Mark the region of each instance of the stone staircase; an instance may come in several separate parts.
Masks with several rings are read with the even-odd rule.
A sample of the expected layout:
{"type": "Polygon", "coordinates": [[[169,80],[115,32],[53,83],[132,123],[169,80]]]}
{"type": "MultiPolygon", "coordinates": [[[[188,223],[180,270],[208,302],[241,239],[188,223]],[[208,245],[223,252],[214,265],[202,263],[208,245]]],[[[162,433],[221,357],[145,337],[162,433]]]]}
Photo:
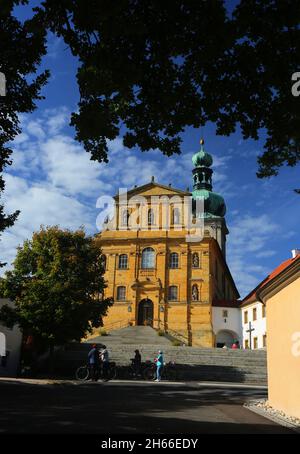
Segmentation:
{"type": "MultiPolygon", "coordinates": [[[[172,342],[164,336],[159,336],[156,330],[148,326],[131,326],[111,331],[107,336],[101,336],[95,337],[87,341],[89,344],[92,343],[104,344],[108,347],[112,347],[124,345],[129,345],[133,346],[140,345],[155,345],[159,346],[172,345],[172,342]]],[[[139,347],[135,347],[135,349],[139,347]]]]}
{"type": "Polygon", "coordinates": [[[169,339],[158,335],[156,331],[150,327],[137,326],[125,328],[111,332],[108,336],[100,336],[87,342],[67,344],[63,349],[57,352],[56,364],[59,372],[65,375],[73,373],[78,366],[86,362],[87,355],[92,343],[105,344],[110,352],[110,359],[116,362],[118,366],[128,366],[136,348],[142,353],[142,360],[153,360],[159,349],[163,350],[165,361],[173,361],[177,364],[180,380],[198,380],[252,383],[265,385],[267,381],[266,354],[265,350],[226,350],[214,348],[183,347],[174,347],[169,339]]]}

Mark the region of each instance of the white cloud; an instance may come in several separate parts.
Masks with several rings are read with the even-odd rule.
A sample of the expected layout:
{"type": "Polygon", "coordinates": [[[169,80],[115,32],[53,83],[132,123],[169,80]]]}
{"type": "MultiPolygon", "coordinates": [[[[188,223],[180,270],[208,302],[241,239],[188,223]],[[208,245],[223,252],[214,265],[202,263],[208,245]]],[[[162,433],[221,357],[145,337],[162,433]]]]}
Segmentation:
{"type": "Polygon", "coordinates": [[[46,123],[48,129],[48,133],[51,135],[58,134],[66,125],[69,121],[70,113],[67,108],[63,107],[61,107],[57,112],[57,109],[47,109],[44,114],[48,117],[46,123]]]}
{"type": "Polygon", "coordinates": [[[228,262],[232,273],[239,291],[243,297],[257,285],[270,271],[267,266],[261,265],[256,258],[263,258],[270,257],[275,252],[265,249],[270,237],[274,237],[280,230],[279,226],[271,220],[269,216],[264,214],[259,216],[245,216],[241,218],[236,218],[234,224],[230,226],[230,233],[228,241],[228,262]]]}
{"type": "Polygon", "coordinates": [[[43,128],[40,120],[37,120],[33,121],[29,121],[27,125],[27,130],[26,128],[27,133],[39,139],[44,139],[45,137],[45,132],[43,128]]]}
{"type": "Polygon", "coordinates": [[[276,255],[276,251],[272,250],[266,250],[256,254],[257,259],[258,258],[262,258],[271,257],[275,255],[276,255]]]}
{"type": "Polygon", "coordinates": [[[39,184],[32,184],[19,177],[5,174],[6,185],[5,198],[5,204],[7,212],[13,212],[19,209],[21,212],[15,225],[2,234],[0,243],[1,253],[1,260],[11,263],[15,255],[17,246],[21,245],[24,240],[31,237],[33,231],[38,230],[41,225],[59,225],[65,228],[75,229],[84,224],[88,231],[93,231],[93,212],[91,208],[81,203],[73,197],[69,197],[58,190],[50,186],[39,184]]]}
{"type": "Polygon", "coordinates": [[[41,149],[43,160],[43,167],[46,172],[49,183],[55,187],[60,188],[70,194],[80,194],[89,195],[99,191],[101,187],[101,183],[99,179],[101,168],[100,164],[91,161],[87,153],[73,140],[67,136],[57,135],[48,139],[41,145],[41,149]]]}
{"type": "MultiPolygon", "coordinates": [[[[158,149],[145,154],[135,149],[131,150],[124,148],[121,136],[108,142],[110,160],[108,164],[91,161],[90,156],[70,135],[68,128],[70,113],[66,106],[55,109],[47,109],[39,112],[38,116],[21,115],[22,134],[14,141],[13,165],[7,169],[5,199],[6,209],[8,213],[20,208],[21,213],[15,225],[3,234],[0,241],[1,259],[10,263],[15,255],[16,247],[32,235],[33,231],[39,229],[40,225],[52,225],[57,224],[63,227],[75,229],[84,224],[89,232],[96,232],[96,218],[99,213],[95,206],[99,195],[114,195],[121,186],[130,189],[135,185],[147,184],[153,175],[156,181],[166,185],[170,183],[175,187],[185,189],[188,185],[192,190],[192,152],[167,158],[158,149]]],[[[225,189],[231,187],[227,177],[227,167],[230,157],[214,157],[216,189],[223,194],[225,189]]]]}

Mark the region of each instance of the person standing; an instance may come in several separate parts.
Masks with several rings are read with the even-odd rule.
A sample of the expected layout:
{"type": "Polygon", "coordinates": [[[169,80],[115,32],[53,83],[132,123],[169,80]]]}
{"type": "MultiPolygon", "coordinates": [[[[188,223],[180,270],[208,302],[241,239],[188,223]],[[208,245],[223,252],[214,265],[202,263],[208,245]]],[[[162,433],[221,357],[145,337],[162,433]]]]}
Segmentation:
{"type": "Polygon", "coordinates": [[[105,345],[103,345],[103,348],[101,352],[101,357],[103,372],[103,378],[106,382],[108,380],[109,364],[109,354],[107,349],[105,345]]]}
{"type": "Polygon", "coordinates": [[[161,374],[164,363],[163,352],[160,350],[158,353],[158,355],[155,362],[156,362],[156,382],[160,382],[161,380],[161,374]]]}
{"type": "Polygon", "coordinates": [[[239,349],[240,348],[239,345],[239,341],[238,340],[234,340],[234,343],[233,343],[231,348],[234,349],[239,349]]]}
{"type": "Polygon", "coordinates": [[[96,344],[93,344],[91,349],[88,354],[88,363],[90,371],[90,376],[92,381],[97,381],[97,371],[99,367],[99,352],[96,344]]]}
{"type": "Polygon", "coordinates": [[[142,363],[141,355],[139,351],[140,350],[135,350],[135,356],[132,360],[132,362],[134,369],[136,377],[139,375],[141,375],[141,361],[142,363]]]}

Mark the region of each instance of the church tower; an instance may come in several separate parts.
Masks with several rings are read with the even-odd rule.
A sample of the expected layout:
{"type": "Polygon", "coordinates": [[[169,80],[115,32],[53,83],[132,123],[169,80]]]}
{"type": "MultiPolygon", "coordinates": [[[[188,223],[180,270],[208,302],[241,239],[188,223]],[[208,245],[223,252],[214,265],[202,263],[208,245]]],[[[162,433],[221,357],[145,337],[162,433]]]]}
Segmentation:
{"type": "Polygon", "coordinates": [[[192,156],[192,161],[194,166],[193,173],[193,190],[192,194],[194,207],[194,213],[198,216],[204,216],[204,227],[209,233],[212,238],[216,239],[220,247],[225,259],[226,257],[226,235],[229,233],[227,228],[225,219],[226,209],[226,205],[222,196],[213,191],[212,180],[213,171],[211,167],[213,163],[213,159],[211,155],[204,150],[204,140],[201,138],[200,145],[200,150],[192,156]],[[204,213],[195,213],[197,199],[204,199],[204,213]]]}

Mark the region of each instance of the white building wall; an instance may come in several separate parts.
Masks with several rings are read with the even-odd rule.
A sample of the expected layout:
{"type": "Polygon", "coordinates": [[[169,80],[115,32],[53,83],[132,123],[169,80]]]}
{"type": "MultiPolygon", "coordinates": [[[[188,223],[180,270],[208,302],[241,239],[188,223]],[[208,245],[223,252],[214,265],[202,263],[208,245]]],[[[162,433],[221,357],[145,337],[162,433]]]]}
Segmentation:
{"type": "Polygon", "coordinates": [[[241,313],[240,308],[220,307],[212,306],[212,316],[213,330],[216,336],[216,342],[218,342],[218,338],[221,339],[226,339],[225,333],[228,332],[232,336],[227,336],[229,340],[225,343],[227,347],[231,347],[232,341],[236,339],[239,340],[240,345],[242,345],[242,334],[241,313]],[[224,311],[227,311],[227,317],[223,316],[225,315],[224,311]],[[221,334],[224,333],[224,336],[221,334]]]}
{"type": "MultiPolygon", "coordinates": [[[[0,376],[13,377],[17,375],[19,366],[21,349],[22,335],[20,330],[16,325],[12,330],[0,324],[0,331],[5,337],[5,341],[6,357],[0,357],[0,376]]],[[[8,300],[4,299],[0,299],[0,308],[6,304],[11,305],[12,303],[8,300]]],[[[3,338],[3,336],[0,337],[3,338]]]]}
{"type": "Polygon", "coordinates": [[[263,341],[263,337],[267,335],[266,321],[266,317],[263,317],[263,304],[257,301],[241,308],[242,316],[243,341],[243,345],[245,348],[245,342],[247,339],[250,346],[250,335],[247,331],[249,328],[249,323],[250,321],[253,329],[252,333],[252,344],[251,348],[254,349],[254,338],[257,338],[257,349],[264,348],[263,341]],[[256,308],[257,320],[253,320],[253,309],[256,308]],[[248,314],[248,321],[249,322],[245,323],[245,312],[249,313],[248,314]]]}

